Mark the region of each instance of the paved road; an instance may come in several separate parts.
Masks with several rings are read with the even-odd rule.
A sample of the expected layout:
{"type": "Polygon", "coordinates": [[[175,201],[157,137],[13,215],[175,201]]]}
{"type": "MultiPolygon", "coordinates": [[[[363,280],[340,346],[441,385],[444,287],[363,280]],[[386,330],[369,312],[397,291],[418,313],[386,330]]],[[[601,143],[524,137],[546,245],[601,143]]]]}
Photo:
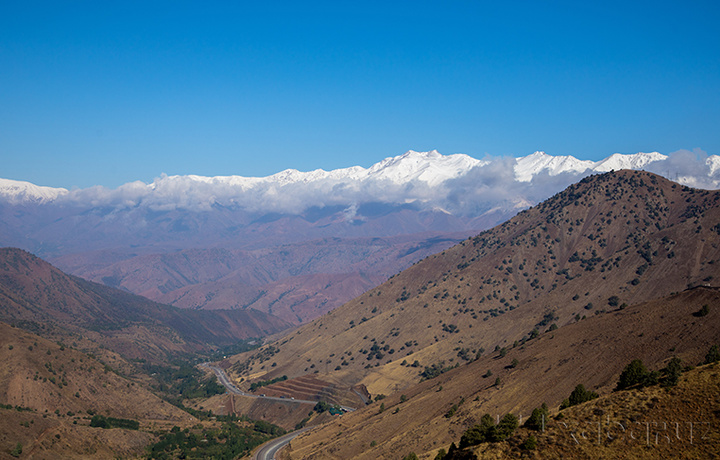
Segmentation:
{"type": "MultiPolygon", "coordinates": [[[[220,383],[231,393],[248,397],[286,402],[306,404],[311,404],[315,405],[318,401],[303,400],[257,395],[244,392],[239,389],[232,383],[227,375],[222,368],[213,365],[207,362],[199,364],[201,366],[210,369],[215,373],[220,383]]],[[[312,427],[306,427],[299,430],[291,432],[285,435],[270,441],[261,447],[253,456],[253,460],[273,460],[276,454],[292,440],[301,433],[310,429],[312,427]]],[[[340,406],[345,412],[355,411],[355,408],[340,406]]],[[[356,392],[364,401],[365,397],[356,392]]]]}
{"type": "Polygon", "coordinates": [[[301,433],[311,428],[306,426],[305,428],[289,433],[283,436],[270,441],[264,445],[253,455],[252,460],[271,460],[275,459],[275,455],[293,439],[301,433]]]}
{"type": "MultiPolygon", "coordinates": [[[[216,375],[220,383],[227,388],[228,391],[234,394],[255,398],[285,402],[316,405],[318,401],[312,400],[303,400],[297,399],[258,395],[244,392],[239,389],[232,383],[227,375],[222,368],[213,365],[207,362],[199,364],[200,366],[211,369],[216,375]]],[[[340,406],[341,409],[346,412],[350,412],[355,410],[355,408],[344,406],[340,406]]]]}
{"type": "Polygon", "coordinates": [[[221,384],[226,387],[229,392],[239,395],[255,398],[285,402],[308,404],[316,405],[318,401],[304,400],[289,398],[267,396],[257,395],[250,393],[243,392],[234,385],[221,367],[214,366],[209,363],[200,363],[201,366],[213,370],[221,384]]]}
{"type": "Polygon", "coordinates": [[[226,387],[229,392],[240,395],[253,397],[257,397],[256,395],[250,394],[243,392],[236,387],[229,379],[229,378],[222,368],[214,366],[207,362],[199,364],[202,367],[209,368],[215,373],[219,381],[222,385],[226,387]]]}

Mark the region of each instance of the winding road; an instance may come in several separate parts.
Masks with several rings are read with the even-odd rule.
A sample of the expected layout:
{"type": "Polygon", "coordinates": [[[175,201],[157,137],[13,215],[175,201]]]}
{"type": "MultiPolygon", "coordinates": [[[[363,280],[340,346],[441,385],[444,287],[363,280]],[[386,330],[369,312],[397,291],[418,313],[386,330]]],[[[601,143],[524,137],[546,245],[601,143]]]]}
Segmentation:
{"type": "Polygon", "coordinates": [[[273,439],[265,444],[253,454],[252,460],[275,460],[275,455],[293,439],[301,433],[310,429],[312,427],[306,427],[299,430],[294,431],[278,438],[273,439]]]}
{"type": "MultiPolygon", "coordinates": [[[[232,383],[227,375],[222,368],[221,368],[210,363],[206,362],[199,365],[212,370],[216,375],[220,383],[227,388],[228,391],[234,394],[254,398],[284,402],[306,404],[316,405],[318,401],[314,400],[306,400],[290,398],[258,395],[244,392],[239,389],[232,383]]],[[[340,406],[340,409],[346,412],[350,412],[356,409],[348,406],[340,406]]]]}
{"type": "MultiPolygon", "coordinates": [[[[274,400],[289,403],[311,404],[315,405],[318,401],[300,400],[292,398],[286,398],[257,395],[244,392],[237,388],[231,381],[223,369],[208,362],[200,363],[200,366],[212,370],[217,377],[219,382],[231,393],[242,396],[270,400],[274,400]]],[[[274,460],[277,453],[297,436],[313,427],[305,427],[269,441],[258,449],[251,459],[256,460],[274,460]]],[[[354,411],[354,408],[343,406],[339,407],[346,412],[354,411]]],[[[364,397],[358,393],[364,402],[364,397]]]]}

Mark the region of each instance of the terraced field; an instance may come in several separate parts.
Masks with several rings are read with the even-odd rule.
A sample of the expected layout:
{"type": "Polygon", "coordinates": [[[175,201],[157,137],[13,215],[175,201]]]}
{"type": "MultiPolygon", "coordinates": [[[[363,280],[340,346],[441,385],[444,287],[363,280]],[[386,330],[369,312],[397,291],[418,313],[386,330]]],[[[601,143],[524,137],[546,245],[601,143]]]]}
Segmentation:
{"type": "Polygon", "coordinates": [[[300,377],[275,383],[257,390],[255,394],[264,394],[268,396],[279,397],[294,398],[300,400],[308,400],[323,401],[344,406],[359,407],[363,406],[364,402],[358,393],[349,388],[343,387],[333,383],[321,380],[313,375],[306,375],[300,377]]]}

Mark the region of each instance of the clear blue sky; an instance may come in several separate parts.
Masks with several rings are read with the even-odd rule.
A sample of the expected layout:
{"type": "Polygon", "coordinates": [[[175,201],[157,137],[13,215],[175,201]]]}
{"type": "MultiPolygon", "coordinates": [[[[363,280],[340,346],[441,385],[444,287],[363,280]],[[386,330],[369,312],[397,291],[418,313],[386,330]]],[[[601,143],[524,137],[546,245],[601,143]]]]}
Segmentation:
{"type": "Polygon", "coordinates": [[[62,187],[101,185],[112,187],[134,180],[150,181],[161,173],[180,174],[265,176],[287,168],[306,170],[368,165],[410,149],[483,155],[527,155],[536,150],[596,160],[616,152],[661,151],[698,148],[720,155],[720,9],[714,1],[655,2],[421,1],[304,2],[0,1],[0,177],[62,187]]]}

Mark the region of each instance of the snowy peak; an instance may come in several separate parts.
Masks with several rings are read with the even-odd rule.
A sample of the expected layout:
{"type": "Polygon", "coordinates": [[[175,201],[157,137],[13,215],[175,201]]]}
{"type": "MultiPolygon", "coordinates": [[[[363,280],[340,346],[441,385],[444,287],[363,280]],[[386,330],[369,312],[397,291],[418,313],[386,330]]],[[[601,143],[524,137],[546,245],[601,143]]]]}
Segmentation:
{"type": "Polygon", "coordinates": [[[237,187],[244,190],[255,187],[284,186],[295,184],[315,184],[325,181],[334,181],[346,183],[361,183],[369,181],[389,181],[395,184],[403,185],[417,180],[431,186],[436,186],[447,180],[461,176],[474,167],[487,164],[487,162],[477,160],[465,154],[443,155],[436,150],[421,153],[411,150],[402,155],[387,158],[366,169],[360,166],[356,166],[329,171],[320,169],[304,172],[293,169],[288,169],[266,177],[220,176],[211,177],[197,176],[164,176],[154,181],[154,188],[167,181],[180,182],[187,180],[209,184],[237,187]]]}
{"type": "Polygon", "coordinates": [[[646,153],[642,152],[630,155],[616,153],[605,159],[596,163],[592,170],[599,172],[607,172],[612,170],[631,169],[641,169],[654,162],[659,161],[666,160],[668,156],[655,152],[646,153]]]}
{"type": "Polygon", "coordinates": [[[475,166],[481,166],[487,163],[463,154],[457,154],[445,156],[434,150],[427,152],[418,152],[411,150],[402,155],[386,159],[372,166],[368,171],[369,176],[376,179],[386,179],[398,184],[416,181],[421,181],[430,186],[436,186],[447,180],[458,177],[466,173],[475,166]]]}
{"type": "Polygon", "coordinates": [[[516,180],[520,182],[529,182],[538,174],[545,172],[551,176],[555,176],[563,173],[582,174],[586,172],[607,172],[612,170],[631,169],[642,169],[654,162],[667,160],[668,156],[655,152],[646,153],[642,152],[634,154],[622,154],[616,153],[602,160],[595,162],[588,160],[580,160],[571,156],[553,156],[539,151],[525,157],[517,158],[515,169],[516,180]]]}
{"type": "Polygon", "coordinates": [[[211,210],[214,205],[236,206],[252,212],[299,213],[311,207],[340,206],[356,206],[361,203],[416,204],[425,209],[443,209],[449,212],[475,215],[496,205],[507,207],[511,203],[536,203],[589,174],[624,169],[645,169],[693,187],[711,189],[720,187],[720,156],[708,156],[699,152],[680,151],[667,156],[656,152],[626,155],[617,153],[597,162],[578,159],[572,156],[553,156],[540,151],[517,159],[499,158],[476,159],[464,154],[443,155],[436,151],[420,152],[411,150],[401,155],[387,158],[367,168],[356,166],[328,171],[320,169],[306,172],[289,169],[264,177],[222,176],[161,176],[149,184],[139,181],[131,182],[114,189],[98,186],[69,192],[64,189],[38,186],[25,182],[0,179],[0,199],[13,204],[26,203],[44,204],[59,201],[68,202],[80,206],[109,206],[117,208],[149,207],[154,210],[211,210]]]}
{"type": "Polygon", "coordinates": [[[516,181],[527,182],[531,181],[534,176],[543,172],[547,172],[551,175],[557,175],[563,173],[570,172],[580,174],[593,167],[594,162],[579,160],[571,156],[552,156],[542,152],[538,151],[530,155],[518,158],[516,163],[515,170],[516,181]]]}
{"type": "Polygon", "coordinates": [[[4,197],[7,201],[14,204],[23,202],[44,203],[52,201],[60,197],[68,194],[68,190],[63,188],[55,188],[35,185],[29,182],[4,179],[0,179],[0,197],[4,197]]]}

